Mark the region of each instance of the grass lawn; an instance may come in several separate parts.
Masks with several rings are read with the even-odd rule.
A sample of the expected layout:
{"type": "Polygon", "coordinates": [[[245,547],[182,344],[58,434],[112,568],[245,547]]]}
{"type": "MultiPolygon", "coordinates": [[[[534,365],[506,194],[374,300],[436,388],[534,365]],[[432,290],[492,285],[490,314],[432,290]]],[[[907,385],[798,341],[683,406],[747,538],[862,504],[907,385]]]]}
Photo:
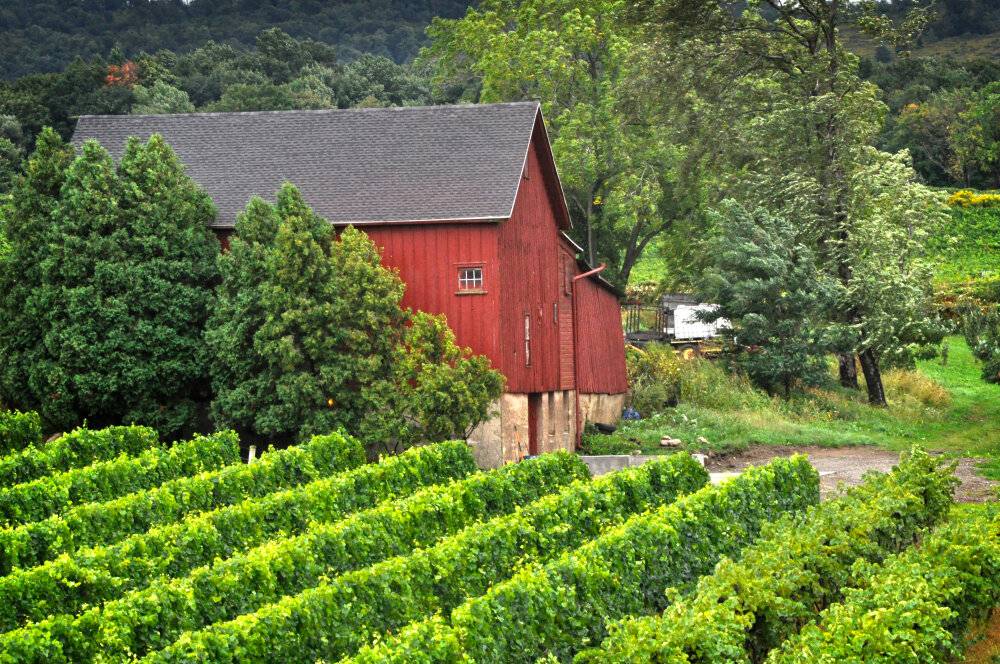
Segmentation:
{"type": "Polygon", "coordinates": [[[754,444],[839,446],[872,445],[894,450],[904,450],[916,443],[928,449],[971,455],[998,455],[987,465],[986,472],[1000,479],[1000,387],[982,382],[978,365],[961,337],[950,337],[948,365],[942,365],[940,359],[922,362],[914,372],[888,372],[885,379],[890,406],[886,409],[868,407],[865,395],[834,387],[808,390],[789,399],[771,398],[703,360],[683,372],[681,405],[645,420],[625,424],[615,436],[635,441],[644,453],[660,452],[659,440],[667,434],[683,441],[685,448],[723,452],[742,449],[754,444]]]}

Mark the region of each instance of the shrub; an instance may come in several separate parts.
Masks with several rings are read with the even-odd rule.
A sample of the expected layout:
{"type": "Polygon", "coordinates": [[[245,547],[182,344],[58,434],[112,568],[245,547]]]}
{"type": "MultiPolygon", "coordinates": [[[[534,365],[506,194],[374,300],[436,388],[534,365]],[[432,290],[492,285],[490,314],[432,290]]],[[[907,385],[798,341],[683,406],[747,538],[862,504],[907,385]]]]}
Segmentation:
{"type": "Polygon", "coordinates": [[[0,521],[7,526],[34,522],[65,511],[71,506],[95,502],[101,502],[154,487],[173,479],[223,467],[240,461],[238,441],[234,435],[222,433],[206,437],[199,436],[188,442],[177,444],[168,449],[158,448],[149,449],[134,457],[124,454],[110,461],[101,461],[88,466],[59,473],[0,490],[0,521]]]}
{"type": "MultiPolygon", "coordinates": [[[[265,454],[254,464],[236,464],[214,471],[174,480],[152,489],[127,495],[109,502],[84,504],[39,522],[0,531],[0,574],[8,574],[12,569],[33,567],[64,553],[83,547],[116,542],[133,533],[144,532],[155,525],[174,522],[185,515],[239,502],[253,496],[263,496],[276,490],[304,483],[363,462],[364,454],[359,444],[338,434],[315,438],[307,444],[265,454]]],[[[227,437],[235,444],[236,436],[230,432],[216,436],[227,437]]]]}
{"type": "Polygon", "coordinates": [[[913,399],[923,406],[930,408],[945,408],[951,404],[951,395],[941,384],[920,371],[903,369],[891,369],[883,375],[884,386],[891,402],[905,397],[913,399]]]}
{"type": "Polygon", "coordinates": [[[827,607],[815,623],[810,623],[770,654],[767,664],[834,664],[838,662],[913,662],[945,664],[962,660],[962,636],[972,618],[984,616],[1000,602],[1000,517],[984,512],[970,519],[963,517],[935,531],[921,545],[889,559],[879,566],[866,567],[857,588],[848,590],[845,602],[827,607]]]}
{"type": "Polygon", "coordinates": [[[959,190],[950,195],[947,201],[948,206],[965,208],[974,207],[1000,207],[1000,194],[994,193],[978,193],[971,190],[966,189],[959,190]]]}
{"type": "Polygon", "coordinates": [[[632,518],[579,548],[544,566],[531,564],[506,582],[495,584],[486,594],[466,602],[451,612],[451,627],[434,618],[425,626],[414,625],[379,646],[363,649],[351,662],[362,663],[397,661],[422,662],[480,661],[485,662],[530,662],[548,654],[566,662],[573,653],[602,636],[608,621],[630,614],[661,610],[667,602],[666,588],[690,583],[713,567],[720,556],[734,554],[756,537],[764,523],[789,511],[799,511],[819,502],[818,475],[804,457],[794,457],[749,470],[721,486],[707,487],[676,502],[632,518]],[[398,654],[418,652],[411,639],[442,644],[438,649],[404,660],[398,654]]]}
{"type": "Polygon", "coordinates": [[[680,395],[681,361],[671,346],[652,342],[644,348],[628,347],[626,355],[628,376],[631,396],[631,405],[645,417],[653,415],[668,407],[676,406],[680,395]]]}
{"type": "Polygon", "coordinates": [[[678,664],[694,661],[761,662],[768,652],[816,616],[817,611],[840,598],[842,589],[853,582],[856,560],[875,562],[914,543],[921,530],[947,516],[956,480],[951,472],[941,472],[941,462],[917,451],[891,474],[873,477],[841,498],[823,503],[804,514],[781,520],[761,541],[742,552],[740,561],[723,560],[712,575],[700,579],[695,594],[674,604],[661,616],[631,619],[612,627],[612,633],[599,650],[577,657],[580,662],[626,661],[678,664]]]}
{"type": "Polygon", "coordinates": [[[42,444],[42,434],[40,417],[36,412],[0,411],[0,455],[6,455],[24,450],[30,446],[42,444]]]}
{"type": "Polygon", "coordinates": [[[151,657],[151,661],[167,662],[186,661],[195,655],[217,662],[254,661],[310,661],[334,658],[348,653],[367,642],[372,635],[401,626],[430,613],[455,606],[469,597],[485,592],[491,584],[510,576],[522,561],[543,558],[574,547],[624,517],[662,503],[704,484],[708,477],[703,468],[687,455],[675,455],[667,460],[599,478],[592,482],[577,482],[557,494],[545,497],[513,514],[469,528],[431,548],[337,577],[328,583],[231,621],[183,636],[177,643],[151,657]]]}
{"type": "Polygon", "coordinates": [[[79,428],[39,447],[32,445],[21,451],[0,457],[0,487],[23,483],[49,475],[89,465],[96,462],[111,459],[120,455],[137,456],[145,451],[159,446],[159,437],[151,428],[136,426],[117,426],[98,430],[79,428]]]}
{"type": "Polygon", "coordinates": [[[639,450],[639,445],[635,442],[617,434],[606,435],[596,431],[587,430],[582,437],[581,449],[584,454],[593,455],[622,455],[631,454],[639,450]]]}
{"type": "MultiPolygon", "coordinates": [[[[39,621],[53,614],[77,614],[88,604],[97,604],[145,586],[158,577],[174,578],[187,575],[194,569],[283,534],[289,536],[304,532],[314,523],[331,523],[354,511],[368,509],[380,501],[408,495],[421,487],[466,476],[476,468],[466,443],[452,442],[417,448],[373,464],[199,514],[130,537],[114,545],[81,550],[27,570],[21,570],[0,579],[0,595],[10,600],[0,605],[0,631],[7,631],[27,621],[39,621]]],[[[294,458],[277,465],[271,453],[252,466],[269,469],[266,477],[257,475],[250,479],[271,490],[305,481],[309,473],[295,469],[294,458]]]]}
{"type": "MultiPolygon", "coordinates": [[[[23,630],[12,640],[19,644],[27,642],[44,653],[50,649],[42,635],[57,633],[61,651],[69,661],[90,661],[98,653],[104,656],[139,656],[172,643],[183,632],[235,617],[315,585],[325,578],[430,544],[484,517],[506,513],[576,479],[590,478],[585,465],[572,454],[549,455],[445,486],[430,488],[402,501],[389,503],[338,522],[319,525],[296,537],[277,540],[208,567],[199,568],[186,578],[154,581],[149,587],[77,617],[63,616],[23,630]]],[[[18,645],[4,644],[24,662],[32,657],[18,645]]]]}

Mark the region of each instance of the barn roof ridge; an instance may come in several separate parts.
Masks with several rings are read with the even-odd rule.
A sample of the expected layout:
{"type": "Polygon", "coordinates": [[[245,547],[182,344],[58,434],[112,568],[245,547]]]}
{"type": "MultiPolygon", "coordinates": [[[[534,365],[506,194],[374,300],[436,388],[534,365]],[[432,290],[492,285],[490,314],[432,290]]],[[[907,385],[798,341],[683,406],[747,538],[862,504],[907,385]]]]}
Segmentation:
{"type": "Polygon", "coordinates": [[[526,156],[542,112],[537,101],[385,108],[231,112],[149,115],[86,115],[79,118],[72,142],[77,145],[96,138],[118,160],[130,136],[144,139],[157,132],[171,145],[193,179],[214,200],[219,212],[215,228],[231,228],[253,195],[270,200],[286,180],[295,184],[316,213],[337,225],[494,221],[509,219],[518,194],[526,156]]]}
{"type": "Polygon", "coordinates": [[[522,101],[479,103],[433,104],[406,106],[334,108],[320,109],[262,110],[250,111],[198,111],[186,113],[140,114],[83,114],[76,116],[78,119],[127,117],[132,118],[193,117],[232,116],[259,116],[297,114],[311,114],[393,112],[420,110],[456,109],[492,107],[540,107],[540,102],[533,100],[522,101]]]}

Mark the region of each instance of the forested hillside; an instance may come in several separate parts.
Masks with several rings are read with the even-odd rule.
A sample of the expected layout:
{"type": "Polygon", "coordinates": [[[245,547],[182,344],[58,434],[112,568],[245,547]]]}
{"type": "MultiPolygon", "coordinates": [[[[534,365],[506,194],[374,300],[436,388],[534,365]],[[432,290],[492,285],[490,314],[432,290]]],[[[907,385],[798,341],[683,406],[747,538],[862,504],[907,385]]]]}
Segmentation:
{"type": "Polygon", "coordinates": [[[246,47],[252,46],[257,35],[266,28],[276,27],[296,37],[313,39],[337,46],[340,57],[350,59],[361,53],[375,53],[402,62],[413,57],[424,40],[424,29],[434,16],[456,17],[464,12],[469,0],[340,0],[331,3],[318,0],[49,0],[15,1],[0,2],[0,62],[4,63],[0,76],[9,79],[33,73],[62,71],[76,56],[86,59],[107,55],[117,45],[127,56],[167,49],[178,52],[190,52],[210,40],[246,47]]]}

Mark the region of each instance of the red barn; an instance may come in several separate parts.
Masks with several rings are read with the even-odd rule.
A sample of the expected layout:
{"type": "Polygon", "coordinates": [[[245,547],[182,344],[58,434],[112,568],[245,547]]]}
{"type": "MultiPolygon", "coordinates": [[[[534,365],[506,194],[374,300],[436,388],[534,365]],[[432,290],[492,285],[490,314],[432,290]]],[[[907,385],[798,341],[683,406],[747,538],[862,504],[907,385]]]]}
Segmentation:
{"type": "Polygon", "coordinates": [[[296,184],[314,210],[337,226],[360,226],[382,250],[384,264],[396,268],[407,286],[405,306],[446,315],[460,343],[485,356],[507,377],[507,392],[497,405],[496,416],[472,434],[481,464],[491,466],[539,452],[573,448],[580,420],[610,423],[620,414],[627,383],[617,292],[578,259],[580,250],[564,233],[572,226],[538,103],[404,108],[134,116],[84,116],[78,121],[74,142],[95,138],[119,158],[127,137],[161,133],[188,167],[188,173],[214,200],[220,212],[214,227],[225,245],[239,213],[253,194],[271,198],[284,180],[296,184]]]}

